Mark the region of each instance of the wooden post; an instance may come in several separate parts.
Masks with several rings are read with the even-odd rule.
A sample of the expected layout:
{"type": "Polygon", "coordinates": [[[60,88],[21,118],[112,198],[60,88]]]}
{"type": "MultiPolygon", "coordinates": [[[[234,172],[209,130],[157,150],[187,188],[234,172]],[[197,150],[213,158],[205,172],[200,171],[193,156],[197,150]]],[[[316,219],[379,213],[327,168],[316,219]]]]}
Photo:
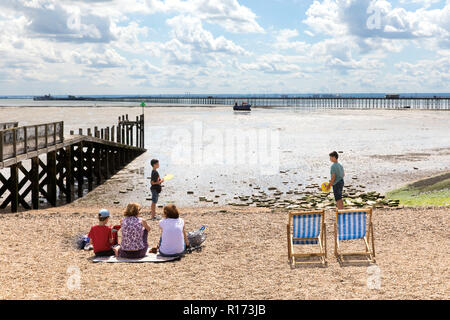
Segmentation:
{"type": "Polygon", "coordinates": [[[113,147],[111,147],[111,158],[110,156],[111,164],[111,170],[112,174],[115,174],[117,169],[116,166],[116,159],[115,161],[116,155],[116,149],[113,147]]]}
{"type": "Polygon", "coordinates": [[[91,191],[93,190],[93,163],[92,159],[93,155],[92,153],[93,149],[92,147],[92,143],[90,143],[88,144],[87,153],[87,170],[88,186],[88,190],[91,191]]]}
{"type": "Polygon", "coordinates": [[[82,197],[83,195],[84,173],[83,175],[84,168],[83,157],[84,157],[83,152],[83,144],[81,141],[78,145],[77,155],[78,159],[77,167],[77,171],[78,191],[78,197],[82,197]]]}
{"type": "Polygon", "coordinates": [[[17,130],[15,129],[12,130],[13,136],[13,156],[16,157],[17,155],[17,130]]]}
{"type": "Polygon", "coordinates": [[[117,127],[117,142],[120,143],[121,143],[121,128],[120,121],[117,127]]]}
{"type": "Polygon", "coordinates": [[[140,134],[140,125],[139,116],[136,116],[136,147],[140,147],[140,140],[139,142],[140,134]]]}
{"type": "Polygon", "coordinates": [[[56,172],[56,151],[52,151],[48,153],[47,154],[47,193],[48,199],[47,199],[52,206],[56,206],[56,193],[57,195],[56,189],[57,185],[56,172]]]}
{"type": "Polygon", "coordinates": [[[45,124],[45,146],[47,149],[48,145],[48,124],[45,124]]]}
{"type": "Polygon", "coordinates": [[[124,144],[125,144],[126,140],[125,139],[125,125],[123,124],[124,120],[124,116],[122,116],[121,132],[121,143],[124,144]]]}
{"type": "Polygon", "coordinates": [[[31,160],[32,168],[31,166],[31,170],[32,198],[32,208],[35,210],[39,209],[39,158],[34,156],[31,160]]]}
{"type": "Polygon", "coordinates": [[[129,145],[130,141],[129,132],[130,132],[129,127],[130,127],[128,123],[126,125],[126,145],[129,145]]]}
{"type": "Polygon", "coordinates": [[[24,153],[27,154],[28,152],[28,140],[27,131],[27,127],[25,127],[23,128],[24,132],[24,153]]]}
{"type": "Polygon", "coordinates": [[[60,200],[64,196],[65,196],[64,174],[65,164],[65,148],[61,148],[57,150],[57,159],[56,157],[57,162],[56,167],[57,165],[58,177],[59,197],[60,200]]]}
{"type": "Polygon", "coordinates": [[[57,143],[57,123],[54,123],[53,126],[53,144],[56,145],[57,143]]]}
{"type": "Polygon", "coordinates": [[[121,167],[120,159],[120,155],[121,151],[119,150],[122,148],[117,148],[114,159],[115,163],[115,166],[116,170],[119,170],[121,167]]]}
{"type": "Polygon", "coordinates": [[[65,156],[66,176],[66,181],[65,185],[66,193],[66,202],[71,204],[72,200],[72,196],[73,186],[74,182],[73,177],[72,146],[67,146],[65,149],[65,156]]]}
{"type": "Polygon", "coordinates": [[[10,190],[9,188],[11,195],[11,212],[17,212],[18,210],[19,198],[19,188],[18,190],[19,181],[18,172],[19,164],[13,164],[10,168],[10,190]]]}
{"type": "Polygon", "coordinates": [[[108,179],[110,177],[110,173],[109,156],[109,146],[105,145],[104,148],[104,163],[105,175],[105,179],[108,179]]]}
{"type": "Polygon", "coordinates": [[[92,136],[92,133],[91,128],[88,128],[87,130],[87,134],[88,136],[92,136]]]}
{"type": "Polygon", "coordinates": [[[61,125],[60,130],[61,130],[60,133],[60,141],[63,142],[64,140],[64,122],[60,122],[60,127],[61,125]]]}
{"type": "Polygon", "coordinates": [[[115,126],[112,126],[111,131],[110,137],[110,141],[114,142],[115,140],[115,126]]]}
{"type": "Polygon", "coordinates": [[[4,138],[3,131],[0,131],[0,162],[3,162],[3,148],[4,138]]]}
{"type": "Polygon", "coordinates": [[[133,146],[133,143],[134,139],[133,134],[134,124],[131,124],[130,127],[130,146],[133,146]]]}
{"type": "Polygon", "coordinates": [[[125,150],[127,150],[122,148],[120,151],[120,165],[122,169],[125,165],[126,161],[125,154],[125,150]]]}
{"type": "Polygon", "coordinates": [[[99,185],[101,184],[101,178],[102,180],[101,173],[101,159],[100,148],[98,144],[97,143],[94,147],[94,160],[95,158],[94,167],[94,171],[96,178],[96,184],[99,185]]]}

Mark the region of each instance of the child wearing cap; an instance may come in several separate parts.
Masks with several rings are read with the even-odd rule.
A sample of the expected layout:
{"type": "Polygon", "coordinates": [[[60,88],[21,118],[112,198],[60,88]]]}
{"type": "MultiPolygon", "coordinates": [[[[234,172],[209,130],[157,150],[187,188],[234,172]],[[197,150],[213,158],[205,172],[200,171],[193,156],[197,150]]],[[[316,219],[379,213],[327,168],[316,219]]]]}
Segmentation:
{"type": "Polygon", "coordinates": [[[96,256],[102,257],[107,256],[112,256],[115,254],[112,248],[113,240],[112,229],[107,225],[109,221],[110,215],[109,211],[105,209],[101,209],[98,216],[99,221],[98,225],[93,226],[90,231],[88,235],[90,239],[90,244],[92,244],[94,248],[94,252],[96,256]]]}

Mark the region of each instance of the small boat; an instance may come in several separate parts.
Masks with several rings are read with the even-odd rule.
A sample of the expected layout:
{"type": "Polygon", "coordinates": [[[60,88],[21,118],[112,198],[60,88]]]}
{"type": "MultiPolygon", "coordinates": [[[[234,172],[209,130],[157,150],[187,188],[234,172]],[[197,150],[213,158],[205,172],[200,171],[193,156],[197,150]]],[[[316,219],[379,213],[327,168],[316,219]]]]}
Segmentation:
{"type": "Polygon", "coordinates": [[[253,106],[245,102],[244,102],[240,105],[239,105],[236,103],[233,108],[234,111],[251,111],[251,107],[253,106]]]}

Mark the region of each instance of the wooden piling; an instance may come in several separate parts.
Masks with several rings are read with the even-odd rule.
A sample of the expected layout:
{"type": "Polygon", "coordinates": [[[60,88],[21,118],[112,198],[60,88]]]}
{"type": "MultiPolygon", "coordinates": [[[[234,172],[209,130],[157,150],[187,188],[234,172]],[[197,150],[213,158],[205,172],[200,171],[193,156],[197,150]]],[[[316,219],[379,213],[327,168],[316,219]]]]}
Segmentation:
{"type": "Polygon", "coordinates": [[[53,206],[56,206],[57,189],[56,168],[56,151],[52,151],[52,152],[47,153],[47,199],[49,203],[53,206]]]}

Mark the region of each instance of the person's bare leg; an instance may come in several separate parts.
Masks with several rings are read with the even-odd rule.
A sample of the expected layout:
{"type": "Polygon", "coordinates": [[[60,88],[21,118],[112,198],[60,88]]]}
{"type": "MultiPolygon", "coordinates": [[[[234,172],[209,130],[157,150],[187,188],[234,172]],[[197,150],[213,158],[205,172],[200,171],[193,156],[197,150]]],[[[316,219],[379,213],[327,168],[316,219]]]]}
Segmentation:
{"type": "Polygon", "coordinates": [[[114,254],[115,252],[115,257],[117,258],[119,254],[119,252],[120,246],[117,246],[113,248],[114,254]]]}
{"type": "Polygon", "coordinates": [[[156,215],[156,203],[153,203],[152,201],[151,210],[151,219],[154,219],[156,215]]]}
{"type": "Polygon", "coordinates": [[[343,200],[341,200],[343,199],[339,200],[335,203],[337,203],[337,206],[339,210],[343,210],[344,209],[343,200]]]}

